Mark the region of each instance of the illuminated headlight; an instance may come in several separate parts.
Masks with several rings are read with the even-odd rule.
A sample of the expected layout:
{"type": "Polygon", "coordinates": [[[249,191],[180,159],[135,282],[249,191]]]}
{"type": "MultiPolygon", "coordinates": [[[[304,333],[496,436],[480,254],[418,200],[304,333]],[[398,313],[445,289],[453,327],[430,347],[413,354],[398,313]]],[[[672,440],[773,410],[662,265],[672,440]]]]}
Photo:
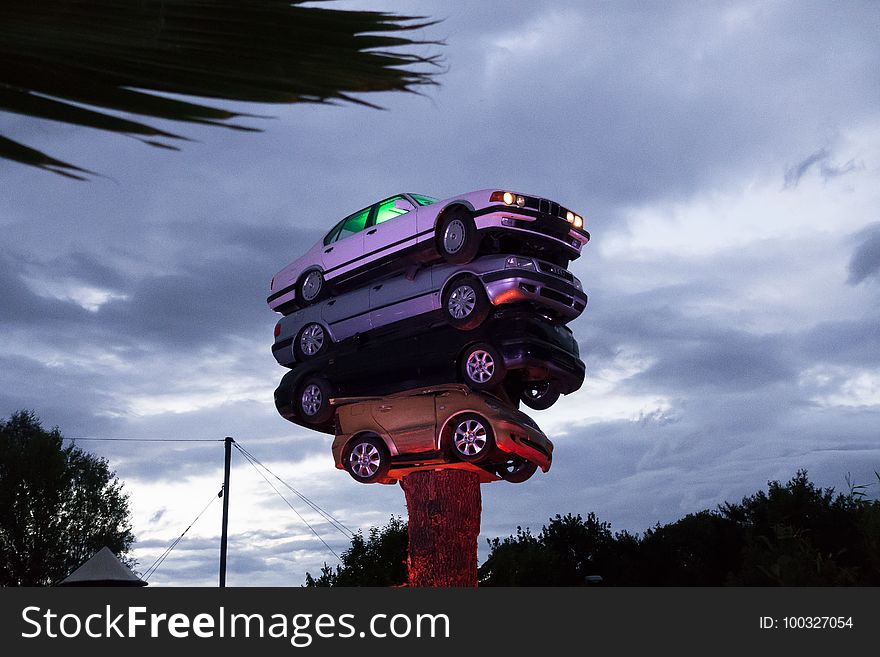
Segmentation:
{"type": "Polygon", "coordinates": [[[582,229],[584,224],[583,219],[580,215],[574,215],[574,219],[573,223],[574,227],[580,229],[581,227],[582,229]]]}
{"type": "Polygon", "coordinates": [[[508,191],[498,191],[492,193],[490,197],[490,202],[495,202],[500,201],[507,205],[515,205],[522,208],[525,204],[525,198],[521,196],[508,191]]]}
{"type": "Polygon", "coordinates": [[[574,222],[575,216],[573,212],[569,211],[566,212],[566,217],[565,217],[567,222],[572,223],[574,222]]]}
{"type": "Polygon", "coordinates": [[[535,270],[536,266],[534,260],[528,258],[516,256],[511,256],[506,259],[505,266],[506,269],[514,268],[527,269],[531,269],[535,270]]]}

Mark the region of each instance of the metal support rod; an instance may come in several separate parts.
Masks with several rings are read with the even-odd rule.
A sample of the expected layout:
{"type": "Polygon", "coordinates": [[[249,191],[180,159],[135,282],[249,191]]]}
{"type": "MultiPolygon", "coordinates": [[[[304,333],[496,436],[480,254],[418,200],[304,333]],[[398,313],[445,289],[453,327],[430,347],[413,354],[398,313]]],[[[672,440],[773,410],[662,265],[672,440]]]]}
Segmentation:
{"type": "Polygon", "coordinates": [[[226,586],[227,539],[230,478],[231,448],[234,441],[232,437],[225,437],[225,453],[224,472],[223,495],[222,526],[220,552],[220,562],[219,585],[222,588],[226,586]]]}

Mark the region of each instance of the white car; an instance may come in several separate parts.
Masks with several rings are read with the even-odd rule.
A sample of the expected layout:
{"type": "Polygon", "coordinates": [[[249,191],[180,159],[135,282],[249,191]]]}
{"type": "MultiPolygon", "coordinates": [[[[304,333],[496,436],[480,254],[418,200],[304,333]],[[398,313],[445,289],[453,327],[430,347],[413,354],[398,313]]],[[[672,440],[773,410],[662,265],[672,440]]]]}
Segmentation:
{"type": "Polygon", "coordinates": [[[286,314],[320,300],[332,288],[337,293],[347,285],[355,286],[364,280],[394,271],[402,271],[410,264],[419,264],[441,259],[453,264],[465,264],[481,253],[511,253],[536,256],[563,267],[578,256],[590,238],[580,215],[550,200],[509,191],[488,189],[468,193],[443,200],[417,194],[399,194],[362,209],[341,220],[316,244],[301,257],[288,265],[273,277],[267,301],[271,309],[286,314]]]}

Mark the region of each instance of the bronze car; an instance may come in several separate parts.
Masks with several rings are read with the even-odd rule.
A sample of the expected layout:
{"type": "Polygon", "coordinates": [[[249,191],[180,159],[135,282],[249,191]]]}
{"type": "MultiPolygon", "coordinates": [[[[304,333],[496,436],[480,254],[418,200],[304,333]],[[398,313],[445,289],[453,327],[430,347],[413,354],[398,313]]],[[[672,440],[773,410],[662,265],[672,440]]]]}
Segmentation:
{"type": "Polygon", "coordinates": [[[480,472],[482,481],[506,480],[517,483],[527,480],[539,467],[546,473],[551,465],[553,445],[531,418],[488,393],[475,392],[462,385],[441,385],[428,388],[414,389],[383,397],[336,398],[336,436],[332,448],[336,467],[347,471],[356,480],[363,483],[392,483],[413,470],[443,467],[462,467],[480,472]]]}

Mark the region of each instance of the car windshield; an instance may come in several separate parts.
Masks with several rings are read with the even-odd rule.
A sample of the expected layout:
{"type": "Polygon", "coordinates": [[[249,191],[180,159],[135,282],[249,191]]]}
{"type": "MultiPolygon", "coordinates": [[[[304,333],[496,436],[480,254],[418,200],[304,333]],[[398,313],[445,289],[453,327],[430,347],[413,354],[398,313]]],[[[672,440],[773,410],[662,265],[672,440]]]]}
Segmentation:
{"type": "Polygon", "coordinates": [[[430,205],[435,203],[439,200],[430,196],[415,194],[409,194],[419,205],[424,206],[430,205]]]}

